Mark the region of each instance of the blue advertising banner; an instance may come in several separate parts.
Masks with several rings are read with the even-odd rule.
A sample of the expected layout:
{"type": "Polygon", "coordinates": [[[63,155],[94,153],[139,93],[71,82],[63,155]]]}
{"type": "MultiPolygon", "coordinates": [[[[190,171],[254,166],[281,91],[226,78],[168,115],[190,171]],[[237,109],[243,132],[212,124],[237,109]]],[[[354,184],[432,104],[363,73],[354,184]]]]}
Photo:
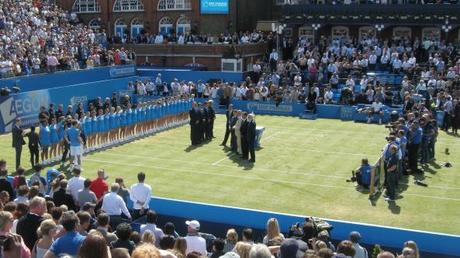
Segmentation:
{"type": "Polygon", "coordinates": [[[38,121],[38,114],[41,106],[49,107],[49,103],[69,105],[74,105],[80,102],[86,107],[89,101],[101,97],[110,97],[114,92],[126,94],[130,92],[126,90],[129,81],[134,81],[138,77],[127,77],[123,78],[71,85],[71,86],[25,92],[4,97],[0,97],[0,133],[5,133],[11,131],[13,121],[17,118],[23,119],[23,126],[26,127],[36,124],[38,121]]]}
{"type": "Polygon", "coordinates": [[[340,119],[344,121],[349,121],[353,120],[353,116],[354,108],[350,106],[342,106],[340,110],[340,119]]]}
{"type": "Polygon", "coordinates": [[[111,67],[109,71],[109,74],[110,78],[117,78],[121,77],[132,76],[136,74],[136,67],[133,65],[129,65],[125,66],[119,66],[111,67]]]}
{"type": "Polygon", "coordinates": [[[234,108],[244,110],[251,113],[260,114],[278,115],[291,116],[298,116],[304,112],[305,106],[301,104],[283,104],[277,105],[271,102],[261,102],[247,101],[233,100],[232,103],[234,106],[234,108]]]}
{"type": "Polygon", "coordinates": [[[228,14],[229,12],[229,0],[201,0],[201,14],[228,14]]]}
{"type": "Polygon", "coordinates": [[[47,89],[66,86],[76,84],[88,83],[92,82],[124,77],[129,76],[136,76],[136,65],[126,65],[122,66],[103,67],[74,71],[57,72],[52,74],[44,74],[25,76],[14,77],[0,80],[0,85],[10,87],[19,87],[23,93],[24,92],[47,89]]]}

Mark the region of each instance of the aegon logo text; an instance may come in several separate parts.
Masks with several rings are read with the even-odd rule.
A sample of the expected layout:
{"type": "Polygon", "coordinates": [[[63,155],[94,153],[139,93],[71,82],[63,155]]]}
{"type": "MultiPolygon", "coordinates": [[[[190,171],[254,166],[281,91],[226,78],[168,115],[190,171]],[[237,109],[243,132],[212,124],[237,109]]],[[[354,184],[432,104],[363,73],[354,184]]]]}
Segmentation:
{"type": "Polygon", "coordinates": [[[41,106],[45,106],[45,108],[48,104],[48,98],[46,95],[38,94],[36,95],[30,95],[20,96],[20,98],[14,100],[10,108],[10,115],[16,114],[16,116],[21,116],[39,112],[41,106]]]}

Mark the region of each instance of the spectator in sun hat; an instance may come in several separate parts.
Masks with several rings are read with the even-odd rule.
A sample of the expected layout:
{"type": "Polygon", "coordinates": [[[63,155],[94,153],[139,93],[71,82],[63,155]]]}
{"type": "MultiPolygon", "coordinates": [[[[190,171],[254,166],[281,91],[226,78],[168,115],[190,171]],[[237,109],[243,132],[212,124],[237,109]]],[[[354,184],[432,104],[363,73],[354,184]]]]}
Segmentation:
{"type": "Polygon", "coordinates": [[[188,254],[194,252],[194,251],[199,253],[203,256],[207,256],[206,243],[205,239],[199,235],[200,227],[200,225],[199,221],[195,220],[190,220],[192,221],[186,221],[187,229],[187,236],[185,237],[187,245],[186,254],[188,254]]]}
{"type": "Polygon", "coordinates": [[[349,239],[353,244],[353,246],[355,250],[355,256],[354,254],[353,258],[368,258],[368,253],[366,249],[359,244],[361,237],[360,233],[356,231],[352,231],[349,235],[349,239]]]}

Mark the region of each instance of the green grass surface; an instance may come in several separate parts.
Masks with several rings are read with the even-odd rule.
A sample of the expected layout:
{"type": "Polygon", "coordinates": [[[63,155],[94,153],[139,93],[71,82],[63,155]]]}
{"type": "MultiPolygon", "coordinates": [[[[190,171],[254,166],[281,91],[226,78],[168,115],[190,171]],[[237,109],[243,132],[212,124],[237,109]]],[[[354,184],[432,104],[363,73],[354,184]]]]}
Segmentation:
{"type": "MultiPolygon", "coordinates": [[[[428,187],[415,186],[413,177],[405,178],[400,186],[402,191],[395,205],[390,205],[380,197],[373,205],[368,199],[368,195],[356,191],[353,183],[345,182],[351,175],[351,170],[358,166],[363,156],[375,163],[384,144],[387,131],[383,126],[363,124],[326,119],[313,121],[271,116],[257,116],[257,124],[266,128],[261,144],[263,148],[256,152],[257,161],[254,166],[249,166],[220,146],[224,132],[225,116],[218,116],[215,127],[216,140],[195,149],[189,147],[189,127],[185,126],[128,144],[85,156],[83,165],[85,177],[94,178],[97,168],[104,168],[109,174],[111,183],[115,177],[123,177],[128,185],[135,183],[137,172],[144,171],[147,175],[147,182],[152,185],[154,195],[164,197],[289,213],[416,229],[456,234],[460,234],[460,171],[457,167],[460,163],[460,139],[441,132],[437,146],[436,162],[430,165],[425,174],[428,187]],[[453,164],[453,168],[445,168],[440,165],[447,160],[453,164]],[[450,149],[450,155],[446,156],[443,151],[446,147],[450,149]]],[[[14,162],[10,135],[0,136],[1,157],[7,159],[10,171],[14,162]]],[[[22,164],[28,164],[28,154],[26,149],[22,164]]]]}

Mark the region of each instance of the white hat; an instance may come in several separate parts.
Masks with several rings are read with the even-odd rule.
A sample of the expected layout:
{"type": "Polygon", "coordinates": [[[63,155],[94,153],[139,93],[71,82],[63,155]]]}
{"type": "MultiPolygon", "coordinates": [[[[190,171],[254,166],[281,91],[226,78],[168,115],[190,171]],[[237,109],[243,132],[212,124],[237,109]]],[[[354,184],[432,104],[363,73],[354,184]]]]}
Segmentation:
{"type": "Polygon", "coordinates": [[[191,228],[195,230],[199,230],[200,228],[200,224],[197,220],[194,220],[190,221],[186,221],[185,224],[189,226],[191,228]]]}
{"type": "Polygon", "coordinates": [[[233,252],[228,252],[223,255],[218,258],[240,258],[240,257],[237,253],[233,252]]]}

